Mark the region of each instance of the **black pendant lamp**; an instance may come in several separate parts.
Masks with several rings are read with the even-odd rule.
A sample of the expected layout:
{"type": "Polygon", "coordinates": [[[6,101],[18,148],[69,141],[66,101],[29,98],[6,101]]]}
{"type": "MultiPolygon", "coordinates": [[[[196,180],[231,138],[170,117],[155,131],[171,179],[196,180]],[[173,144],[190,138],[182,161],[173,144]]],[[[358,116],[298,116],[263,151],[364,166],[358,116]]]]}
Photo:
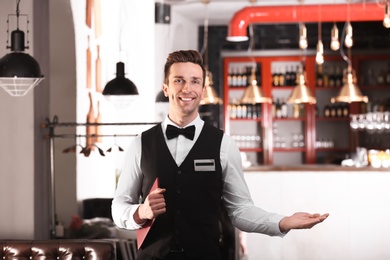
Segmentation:
{"type": "Polygon", "coordinates": [[[116,65],[116,77],[107,83],[102,93],[106,98],[107,100],[115,102],[119,102],[125,104],[132,100],[134,96],[139,95],[136,85],[132,81],[125,77],[125,66],[123,62],[118,62],[116,65]]]}
{"type": "Polygon", "coordinates": [[[19,29],[19,6],[20,0],[17,3],[16,17],[17,21],[17,29],[11,32],[11,46],[6,46],[13,51],[0,59],[0,86],[8,93],[12,96],[18,97],[26,95],[27,93],[42,81],[44,77],[41,73],[40,67],[37,61],[33,57],[23,51],[29,46],[25,46],[25,33],[19,29]]]}
{"type": "Polygon", "coordinates": [[[158,102],[169,102],[169,98],[166,96],[165,95],[164,91],[162,90],[157,94],[156,99],[155,101],[158,102]]]}

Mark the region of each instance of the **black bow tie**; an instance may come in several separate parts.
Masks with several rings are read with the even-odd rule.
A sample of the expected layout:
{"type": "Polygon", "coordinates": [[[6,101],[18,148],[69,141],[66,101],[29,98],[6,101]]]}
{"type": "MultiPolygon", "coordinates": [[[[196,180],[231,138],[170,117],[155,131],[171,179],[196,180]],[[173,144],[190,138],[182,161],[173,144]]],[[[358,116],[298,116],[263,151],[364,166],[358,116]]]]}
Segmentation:
{"type": "Polygon", "coordinates": [[[178,128],[172,125],[167,125],[166,134],[168,140],[177,137],[178,135],[182,135],[191,140],[193,140],[195,133],[195,127],[194,125],[184,128],[178,128]]]}

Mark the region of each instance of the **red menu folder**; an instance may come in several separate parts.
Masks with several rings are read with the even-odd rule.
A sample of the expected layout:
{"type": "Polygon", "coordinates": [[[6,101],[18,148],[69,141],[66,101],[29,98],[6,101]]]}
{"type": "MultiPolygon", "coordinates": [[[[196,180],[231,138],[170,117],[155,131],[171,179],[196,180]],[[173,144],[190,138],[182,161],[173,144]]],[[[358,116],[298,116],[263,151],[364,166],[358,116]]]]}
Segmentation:
{"type": "MultiPolygon", "coordinates": [[[[140,248],[149,231],[151,227],[154,222],[155,218],[152,219],[147,221],[142,227],[143,228],[138,229],[136,233],[137,237],[137,241],[138,249],[140,248]]],[[[153,184],[149,193],[157,189],[158,187],[158,179],[157,177],[155,181],[153,184]]]]}

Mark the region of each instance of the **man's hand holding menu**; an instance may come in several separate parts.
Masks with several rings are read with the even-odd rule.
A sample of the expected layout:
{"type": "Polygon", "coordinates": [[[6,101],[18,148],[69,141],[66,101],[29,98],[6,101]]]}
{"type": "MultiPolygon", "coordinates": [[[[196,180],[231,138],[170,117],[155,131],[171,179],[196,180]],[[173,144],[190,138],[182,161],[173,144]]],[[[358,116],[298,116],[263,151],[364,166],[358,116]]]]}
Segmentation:
{"type": "Polygon", "coordinates": [[[163,194],[165,190],[158,187],[158,180],[157,177],[151,189],[149,194],[146,198],[143,204],[141,204],[137,210],[134,215],[134,219],[137,224],[142,224],[142,228],[137,231],[137,239],[138,249],[141,246],[154,221],[157,216],[166,212],[166,207],[165,200],[163,194]]]}

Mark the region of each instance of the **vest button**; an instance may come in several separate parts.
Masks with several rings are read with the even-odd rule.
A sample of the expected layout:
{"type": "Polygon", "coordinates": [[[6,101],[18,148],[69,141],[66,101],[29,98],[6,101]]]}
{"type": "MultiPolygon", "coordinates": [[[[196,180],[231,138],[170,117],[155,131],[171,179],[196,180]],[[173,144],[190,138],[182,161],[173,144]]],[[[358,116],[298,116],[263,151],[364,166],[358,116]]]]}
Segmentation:
{"type": "Polygon", "coordinates": [[[182,192],[179,190],[177,190],[176,193],[179,194],[182,192]]]}
{"type": "Polygon", "coordinates": [[[178,173],[179,174],[183,173],[179,170],[178,173]]]}
{"type": "Polygon", "coordinates": [[[176,213],[178,215],[181,213],[180,210],[177,210],[176,213]]]}

